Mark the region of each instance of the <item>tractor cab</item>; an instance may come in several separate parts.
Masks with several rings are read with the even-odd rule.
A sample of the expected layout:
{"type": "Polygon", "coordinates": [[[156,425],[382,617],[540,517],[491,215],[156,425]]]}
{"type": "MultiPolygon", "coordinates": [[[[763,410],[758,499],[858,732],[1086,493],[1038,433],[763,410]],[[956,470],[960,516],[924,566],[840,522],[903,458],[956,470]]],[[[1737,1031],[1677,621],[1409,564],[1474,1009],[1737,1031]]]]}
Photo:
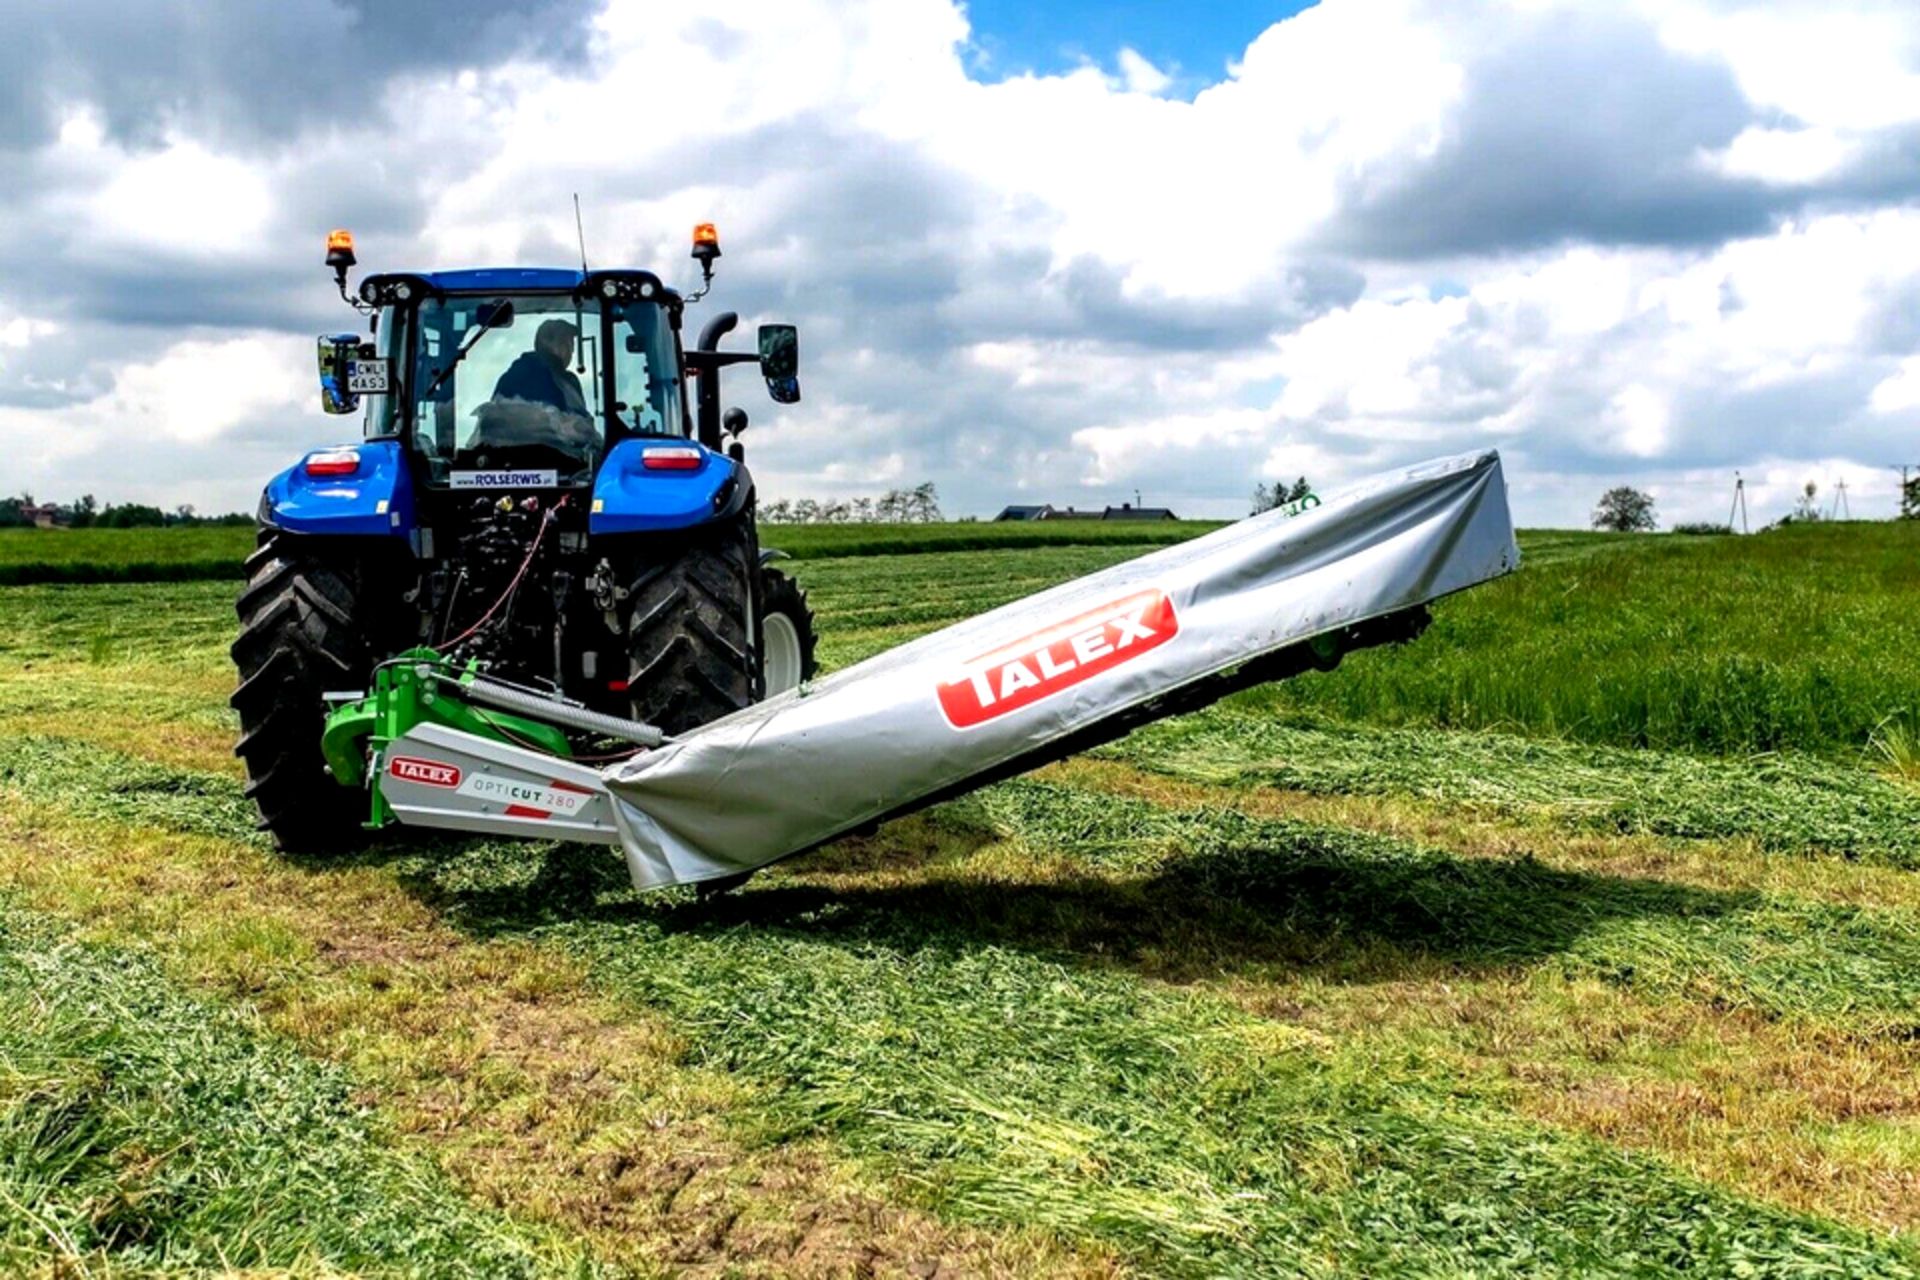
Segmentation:
{"type": "Polygon", "coordinates": [[[677,336],[667,304],[649,298],[600,298],[581,288],[577,274],[567,292],[461,288],[499,272],[444,273],[441,286],[411,304],[388,306],[384,328],[393,333],[399,386],[368,419],[369,431],[405,438],[422,481],[431,488],[459,487],[474,475],[513,470],[537,472],[546,478],[538,487],[587,487],[610,445],[634,436],[686,439],[687,416],[677,336]]]}
{"type": "MultiPolygon", "coordinates": [[[[762,325],[758,353],[719,352],[716,344],[737,322],[733,313],[723,313],[707,326],[697,349],[684,351],[680,331],[686,300],[648,271],[511,268],[371,275],[360,283],[356,305],[369,316],[370,338],[347,334],[319,339],[322,406],[333,415],[365,411],[365,437],[403,442],[413,476],[428,490],[470,488],[592,488],[603,461],[622,441],[695,442],[717,453],[746,426],[744,412],[720,416],[717,370],[733,363],[757,361],[777,403],[798,400],[796,335],[791,325],[762,325]]],[[[718,240],[704,224],[694,250],[709,278],[718,240]]],[[[344,270],[329,249],[345,297],[344,270]]],[[[350,238],[343,244],[347,266],[353,260],[350,238]]]]}

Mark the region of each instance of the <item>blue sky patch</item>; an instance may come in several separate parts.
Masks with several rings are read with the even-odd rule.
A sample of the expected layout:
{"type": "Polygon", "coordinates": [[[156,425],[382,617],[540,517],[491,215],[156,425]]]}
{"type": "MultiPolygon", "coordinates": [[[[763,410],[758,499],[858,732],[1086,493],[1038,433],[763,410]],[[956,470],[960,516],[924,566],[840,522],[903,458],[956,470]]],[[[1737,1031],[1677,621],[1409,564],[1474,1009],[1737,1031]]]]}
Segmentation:
{"type": "Polygon", "coordinates": [[[1091,63],[1113,74],[1119,49],[1129,46],[1174,78],[1173,90],[1185,97],[1225,78],[1228,63],[1239,58],[1251,42],[1268,27],[1311,6],[1314,0],[1222,0],[1203,6],[1173,4],[1160,0],[1118,0],[1106,3],[1078,0],[1041,4],[1011,0],[969,0],[966,5],[975,48],[969,69],[973,78],[991,83],[1024,73],[1055,74],[1091,63]]]}

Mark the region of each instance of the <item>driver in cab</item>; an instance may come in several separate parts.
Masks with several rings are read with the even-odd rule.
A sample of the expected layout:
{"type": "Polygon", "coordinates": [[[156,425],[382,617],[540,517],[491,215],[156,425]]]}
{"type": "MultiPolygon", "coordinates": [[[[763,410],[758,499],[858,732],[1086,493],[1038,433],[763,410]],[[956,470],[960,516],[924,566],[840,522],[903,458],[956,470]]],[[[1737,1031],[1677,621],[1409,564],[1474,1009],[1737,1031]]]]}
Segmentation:
{"type": "Polygon", "coordinates": [[[494,400],[512,399],[550,405],[565,412],[585,417],[589,416],[580,380],[568,366],[572,359],[576,338],[575,326],[563,319],[549,318],[538,327],[533,348],[517,358],[496,383],[493,393],[494,400]]]}
{"type": "Polygon", "coordinates": [[[569,366],[573,356],[578,331],[565,319],[549,318],[537,328],[533,348],[517,357],[496,382],[490,404],[481,407],[483,443],[498,445],[547,442],[568,445],[589,444],[595,432],[580,380],[569,366]],[[538,421],[531,420],[526,407],[539,406],[538,421]]]}

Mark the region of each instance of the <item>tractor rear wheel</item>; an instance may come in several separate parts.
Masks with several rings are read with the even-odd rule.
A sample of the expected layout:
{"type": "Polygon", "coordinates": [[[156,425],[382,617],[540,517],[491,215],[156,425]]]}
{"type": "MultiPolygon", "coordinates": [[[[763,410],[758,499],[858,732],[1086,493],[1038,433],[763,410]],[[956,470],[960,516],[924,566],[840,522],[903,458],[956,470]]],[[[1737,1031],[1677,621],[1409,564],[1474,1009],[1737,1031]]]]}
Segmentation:
{"type": "Polygon", "coordinates": [[[246,565],[247,583],[237,605],[242,630],[231,648],[240,682],[229,702],[241,719],[237,753],[245,764],[245,793],[257,807],[260,827],[270,833],[279,849],[294,853],[323,852],[351,847],[360,840],[361,797],[337,784],[328,773],[320,750],[327,692],[365,690],[371,673],[369,646],[358,616],[363,584],[356,566],[303,554],[283,536],[267,530],[246,565]]]}
{"type": "Polygon", "coordinates": [[[753,701],[757,676],[750,633],[756,556],[749,526],[737,521],[700,539],[672,561],[646,565],[635,574],[627,594],[632,607],[627,632],[629,659],[628,689],[633,717],[676,734],[744,708],[753,701]]]}
{"type": "Polygon", "coordinates": [[[763,567],[761,582],[762,621],[761,628],[762,697],[769,698],[787,691],[812,678],[816,672],[814,619],[804,591],[786,573],[763,567]]]}

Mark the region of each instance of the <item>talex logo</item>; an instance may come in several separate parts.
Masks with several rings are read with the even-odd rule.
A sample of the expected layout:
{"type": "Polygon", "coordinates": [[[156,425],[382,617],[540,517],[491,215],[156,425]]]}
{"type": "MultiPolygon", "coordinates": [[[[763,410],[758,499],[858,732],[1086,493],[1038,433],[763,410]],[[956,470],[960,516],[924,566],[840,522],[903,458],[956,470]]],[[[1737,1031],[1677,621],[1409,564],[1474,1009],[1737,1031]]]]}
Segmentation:
{"type": "Polygon", "coordinates": [[[449,764],[412,757],[396,756],[391,759],[388,767],[390,774],[402,780],[436,787],[457,788],[461,780],[461,769],[449,764]]]}
{"type": "Polygon", "coordinates": [[[1133,594],[1031,635],[965,664],[964,674],[937,686],[944,717],[956,728],[969,728],[1032,704],[1141,655],[1171,640],[1178,632],[1178,618],[1166,593],[1156,589],[1133,594]]]}

